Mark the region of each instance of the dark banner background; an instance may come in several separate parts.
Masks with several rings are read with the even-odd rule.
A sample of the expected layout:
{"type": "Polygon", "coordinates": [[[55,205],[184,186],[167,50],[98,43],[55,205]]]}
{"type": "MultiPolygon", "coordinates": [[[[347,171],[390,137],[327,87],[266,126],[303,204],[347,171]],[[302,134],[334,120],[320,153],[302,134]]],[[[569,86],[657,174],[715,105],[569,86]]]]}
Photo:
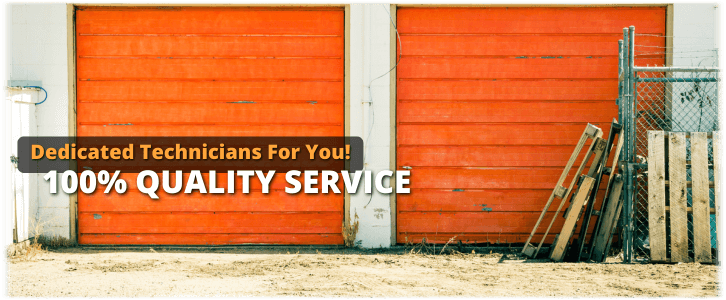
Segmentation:
{"type": "MultiPolygon", "coordinates": [[[[188,172],[192,170],[225,172],[229,170],[252,170],[284,172],[292,170],[322,170],[338,171],[347,170],[351,172],[363,169],[363,140],[359,137],[21,137],[18,141],[19,164],[18,169],[24,173],[46,173],[52,170],[63,172],[67,170],[119,171],[135,173],[146,170],[160,172],[164,170],[188,172]],[[44,157],[37,160],[31,160],[32,145],[42,145],[45,149],[52,148],[58,149],[72,143],[76,144],[76,153],[78,148],[117,148],[124,149],[133,143],[134,160],[119,159],[77,160],[73,161],[60,159],[50,160],[44,157]],[[225,153],[231,148],[261,148],[261,158],[256,160],[250,159],[240,159],[240,150],[236,160],[222,159],[165,159],[157,160],[152,157],[153,148],[176,148],[177,144],[186,148],[188,158],[190,148],[203,148],[203,143],[207,143],[207,151],[212,148],[220,148],[220,144],[224,144],[225,153]],[[318,156],[321,148],[341,148],[345,154],[345,145],[350,145],[350,160],[336,160],[331,158],[324,160],[318,156]],[[282,148],[300,148],[295,160],[289,158],[284,160],[277,155],[270,161],[268,150],[271,144],[277,145],[278,152],[282,148]],[[317,145],[315,159],[311,160],[306,145],[317,145]],[[147,150],[148,159],[143,159],[142,144],[151,144],[151,148],[147,150]]],[[[172,151],[172,156],[177,152],[172,151]]]]}

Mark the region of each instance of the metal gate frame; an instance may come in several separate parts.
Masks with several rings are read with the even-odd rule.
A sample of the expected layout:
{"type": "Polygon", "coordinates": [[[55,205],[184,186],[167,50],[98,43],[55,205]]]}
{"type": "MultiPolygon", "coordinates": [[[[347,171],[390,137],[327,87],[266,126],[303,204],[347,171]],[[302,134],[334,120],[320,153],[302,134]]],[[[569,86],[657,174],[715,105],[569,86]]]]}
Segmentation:
{"type": "MultiPolygon", "coordinates": [[[[647,176],[646,154],[637,152],[642,149],[644,143],[638,140],[638,135],[646,135],[648,129],[639,124],[638,120],[643,118],[645,110],[640,110],[644,96],[638,94],[641,90],[640,86],[655,83],[662,84],[663,92],[663,113],[670,108],[670,96],[673,91],[672,86],[678,83],[712,83],[712,91],[717,99],[708,99],[718,105],[720,78],[719,67],[679,67],[675,66],[661,67],[644,67],[635,65],[635,30],[634,25],[623,29],[623,39],[619,41],[619,71],[617,104],[619,107],[618,118],[623,126],[624,138],[624,145],[622,150],[620,166],[624,176],[625,185],[623,192],[624,206],[621,219],[621,237],[623,253],[623,259],[626,263],[650,261],[649,251],[644,250],[649,247],[642,241],[636,246],[634,235],[638,229],[643,234],[647,234],[647,227],[637,223],[645,221],[639,219],[634,213],[647,216],[647,207],[637,207],[639,191],[642,194],[647,181],[639,183],[639,177],[647,176]],[[652,77],[649,73],[658,73],[663,77],[652,77]],[[636,258],[636,250],[641,256],[636,258]]],[[[657,130],[682,131],[689,131],[687,127],[679,130],[672,128],[660,128],[657,130]]],[[[674,120],[664,120],[660,127],[673,127],[669,125],[674,120]]],[[[719,128],[716,108],[715,117],[714,131],[719,128]]]]}

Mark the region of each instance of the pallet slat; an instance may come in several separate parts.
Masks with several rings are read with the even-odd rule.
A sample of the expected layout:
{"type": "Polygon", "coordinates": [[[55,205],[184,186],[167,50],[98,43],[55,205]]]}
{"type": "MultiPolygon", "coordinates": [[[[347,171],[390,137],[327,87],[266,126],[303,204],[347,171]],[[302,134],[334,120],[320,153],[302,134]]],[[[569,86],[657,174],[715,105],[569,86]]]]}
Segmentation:
{"type": "Polygon", "coordinates": [[[574,228],[582,210],[584,203],[592,189],[595,179],[589,176],[585,176],[574,197],[569,210],[561,232],[556,240],[550,259],[554,261],[562,261],[564,257],[565,251],[574,230],[574,228]]]}
{"type": "Polygon", "coordinates": [[[649,131],[648,134],[648,196],[648,214],[651,255],[651,261],[667,261],[666,250],[666,229],[665,206],[665,173],[664,132],[660,131],[649,131]]]}
{"type": "Polygon", "coordinates": [[[692,190],[693,216],[694,249],[695,259],[696,262],[712,262],[711,253],[709,199],[708,170],[708,142],[706,133],[698,132],[694,132],[691,136],[692,179],[693,183],[692,190]]]}
{"type": "Polygon", "coordinates": [[[669,132],[668,158],[669,172],[670,217],[671,241],[671,262],[689,262],[688,249],[687,206],[686,187],[686,140],[685,133],[679,132],[669,132]]]}

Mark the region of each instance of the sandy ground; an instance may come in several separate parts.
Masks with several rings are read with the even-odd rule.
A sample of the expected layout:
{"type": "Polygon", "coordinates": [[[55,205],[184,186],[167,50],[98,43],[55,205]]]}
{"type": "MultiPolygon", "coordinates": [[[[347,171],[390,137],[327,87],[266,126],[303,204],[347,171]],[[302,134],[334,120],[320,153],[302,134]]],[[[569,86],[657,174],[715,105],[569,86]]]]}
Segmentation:
{"type": "Polygon", "coordinates": [[[111,249],[67,248],[42,253],[30,261],[10,259],[8,263],[8,295],[13,296],[95,296],[271,296],[378,296],[401,297],[426,296],[663,296],[715,296],[719,294],[717,266],[696,264],[661,265],[641,264],[621,264],[610,258],[608,263],[553,263],[520,259],[508,253],[484,253],[449,255],[415,255],[403,248],[387,250],[362,250],[334,248],[288,247],[241,247],[208,249],[167,249],[153,248],[111,249]]]}

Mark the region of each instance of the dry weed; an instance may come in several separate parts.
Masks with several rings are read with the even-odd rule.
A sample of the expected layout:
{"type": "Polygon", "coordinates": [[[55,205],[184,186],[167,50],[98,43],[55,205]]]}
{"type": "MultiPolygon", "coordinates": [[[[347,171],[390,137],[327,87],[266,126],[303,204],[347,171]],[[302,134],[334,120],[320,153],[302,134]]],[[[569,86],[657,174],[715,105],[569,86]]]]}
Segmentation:
{"type": "Polygon", "coordinates": [[[33,237],[31,238],[28,246],[19,251],[16,251],[14,255],[9,258],[25,261],[29,261],[34,260],[37,256],[45,251],[45,250],[63,247],[70,247],[76,245],[70,239],[57,235],[48,236],[43,234],[43,226],[50,221],[45,222],[32,220],[32,225],[33,237]]]}
{"type": "Polygon", "coordinates": [[[51,249],[76,246],[71,240],[61,236],[56,235],[50,236],[45,235],[41,235],[36,239],[36,243],[39,243],[47,249],[51,249]]]}
{"type": "Polygon", "coordinates": [[[426,238],[422,238],[421,242],[417,244],[413,244],[409,242],[404,247],[410,247],[408,254],[433,255],[457,255],[462,253],[448,246],[452,243],[456,241],[457,236],[453,236],[446,242],[442,248],[437,249],[436,244],[428,243],[426,238]]]}
{"type": "Polygon", "coordinates": [[[342,227],[342,233],[344,240],[344,245],[347,247],[354,247],[357,233],[358,232],[359,224],[357,213],[356,213],[354,217],[354,220],[352,224],[348,224],[344,223],[342,227]]]}

